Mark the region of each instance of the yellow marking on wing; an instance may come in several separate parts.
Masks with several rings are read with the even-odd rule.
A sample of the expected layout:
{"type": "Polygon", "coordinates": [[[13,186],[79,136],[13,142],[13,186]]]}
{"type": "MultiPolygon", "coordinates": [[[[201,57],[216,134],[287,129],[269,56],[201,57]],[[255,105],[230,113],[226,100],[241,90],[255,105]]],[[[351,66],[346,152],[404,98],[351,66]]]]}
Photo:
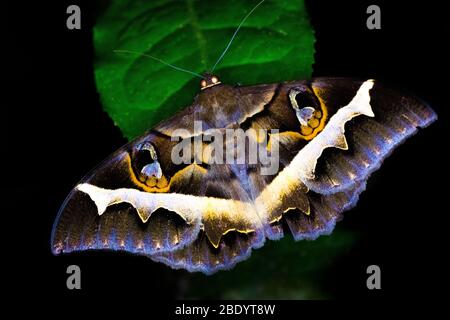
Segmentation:
{"type": "Polygon", "coordinates": [[[165,193],[169,192],[171,187],[172,183],[183,177],[187,173],[188,175],[190,170],[198,169],[202,174],[206,174],[208,170],[194,163],[176,172],[172,177],[168,183],[167,178],[163,175],[161,179],[151,178],[155,180],[154,182],[152,179],[152,186],[148,186],[148,185],[138,180],[135,175],[134,171],[131,164],[131,156],[127,153],[126,160],[129,172],[131,178],[133,183],[143,189],[147,192],[158,193],[165,193]]]}
{"type": "Polygon", "coordinates": [[[236,232],[244,234],[248,234],[253,232],[256,230],[252,229],[243,229],[243,230],[235,228],[231,228],[229,229],[228,229],[223,232],[222,233],[218,240],[218,241],[214,239],[210,239],[213,238],[207,232],[206,234],[210,243],[212,244],[215,249],[217,249],[218,248],[220,244],[220,240],[227,234],[230,232],[236,232]]]}
{"type": "Polygon", "coordinates": [[[326,122],[328,118],[328,111],[323,101],[318,94],[318,88],[312,88],[317,97],[320,103],[321,110],[316,110],[314,113],[314,118],[309,121],[307,126],[300,126],[300,132],[292,131],[286,131],[274,134],[269,134],[269,140],[267,146],[267,150],[270,151],[271,149],[271,144],[272,136],[275,135],[279,136],[280,138],[284,137],[288,137],[294,140],[300,139],[308,141],[313,139],[319,133],[324,129],[326,122]]]}
{"type": "Polygon", "coordinates": [[[312,118],[308,121],[308,126],[313,129],[317,128],[318,127],[320,122],[319,123],[319,119],[318,119],[314,117],[312,118]]]}
{"type": "Polygon", "coordinates": [[[321,109],[321,111],[317,111],[313,114],[316,118],[320,118],[319,123],[320,124],[315,123],[314,119],[312,124],[317,127],[313,129],[312,133],[308,134],[307,130],[302,130],[302,133],[306,133],[300,135],[301,138],[308,141],[313,139],[318,133],[322,131],[325,126],[328,116],[328,111],[323,101],[318,94],[318,92],[317,88],[312,87],[313,90],[320,103],[321,109]]]}
{"type": "Polygon", "coordinates": [[[205,233],[210,243],[217,249],[223,236],[232,231],[238,232],[243,234],[247,234],[255,231],[255,223],[245,215],[248,211],[246,209],[249,204],[245,203],[237,202],[233,200],[235,207],[225,209],[217,207],[213,199],[208,199],[207,198],[203,215],[203,220],[205,224],[205,233]],[[211,223],[216,227],[221,225],[216,223],[219,221],[227,221],[228,227],[224,227],[222,231],[220,227],[217,229],[208,227],[211,223]]]}
{"type": "Polygon", "coordinates": [[[311,136],[313,132],[313,128],[312,128],[308,126],[303,126],[303,124],[300,128],[301,135],[302,137],[311,136]]]}
{"type": "Polygon", "coordinates": [[[269,223],[274,223],[280,221],[283,217],[288,211],[297,209],[298,210],[302,212],[306,215],[309,216],[310,214],[310,207],[309,205],[307,211],[302,210],[297,207],[293,206],[294,207],[288,207],[284,210],[276,217],[269,221],[269,223]]]}

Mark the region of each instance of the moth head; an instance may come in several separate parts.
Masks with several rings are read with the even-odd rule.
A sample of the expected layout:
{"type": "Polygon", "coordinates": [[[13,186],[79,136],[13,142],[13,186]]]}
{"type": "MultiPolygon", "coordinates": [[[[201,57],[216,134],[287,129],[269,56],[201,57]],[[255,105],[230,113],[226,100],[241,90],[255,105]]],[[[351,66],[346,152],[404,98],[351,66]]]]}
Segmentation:
{"type": "Polygon", "coordinates": [[[324,112],[323,107],[313,91],[306,86],[299,87],[293,88],[289,91],[289,99],[292,107],[296,113],[296,115],[301,125],[300,130],[301,134],[306,137],[313,137],[319,129],[321,122],[323,122],[323,114],[324,112]]]}
{"type": "Polygon", "coordinates": [[[203,73],[203,78],[200,82],[200,87],[202,90],[219,84],[221,83],[219,79],[216,75],[208,74],[210,73],[205,73],[204,75],[203,73]]]}

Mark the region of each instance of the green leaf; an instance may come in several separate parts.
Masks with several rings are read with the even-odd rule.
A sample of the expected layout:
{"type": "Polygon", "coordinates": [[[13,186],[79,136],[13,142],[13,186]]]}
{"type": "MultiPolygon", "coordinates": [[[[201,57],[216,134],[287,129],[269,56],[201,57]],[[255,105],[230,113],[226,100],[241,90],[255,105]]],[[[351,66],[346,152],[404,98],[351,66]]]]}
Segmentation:
{"type": "MultiPolygon", "coordinates": [[[[94,29],[95,63],[96,84],[105,109],[127,138],[133,138],[190,104],[199,90],[199,79],[189,74],[176,71],[158,62],[140,55],[116,53],[112,50],[132,50],[151,55],[177,66],[200,73],[210,70],[225,47],[241,20],[259,1],[226,0],[218,1],[207,1],[131,0],[121,1],[115,0],[98,20],[94,29]]],[[[247,85],[261,83],[271,83],[310,77],[312,72],[314,36],[302,1],[282,0],[272,1],[266,0],[245,22],[224,58],[214,72],[225,83],[247,85]]]]}

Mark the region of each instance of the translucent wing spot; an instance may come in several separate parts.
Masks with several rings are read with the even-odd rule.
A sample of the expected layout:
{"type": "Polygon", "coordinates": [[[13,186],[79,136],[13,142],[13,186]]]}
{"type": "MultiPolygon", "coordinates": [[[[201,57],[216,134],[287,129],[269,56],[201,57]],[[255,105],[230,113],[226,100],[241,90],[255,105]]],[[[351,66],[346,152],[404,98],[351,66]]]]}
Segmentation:
{"type": "Polygon", "coordinates": [[[300,132],[303,137],[308,137],[313,138],[320,129],[321,122],[323,115],[323,113],[321,109],[321,105],[314,93],[306,87],[302,88],[295,88],[290,90],[288,95],[291,103],[291,105],[295,112],[298,120],[300,124],[300,132]]]}
{"type": "Polygon", "coordinates": [[[133,152],[133,159],[134,157],[133,165],[135,172],[135,174],[139,181],[145,184],[150,187],[163,188],[167,186],[167,181],[164,175],[160,164],[158,160],[158,157],[156,149],[150,142],[146,141],[138,145],[133,152]]]}

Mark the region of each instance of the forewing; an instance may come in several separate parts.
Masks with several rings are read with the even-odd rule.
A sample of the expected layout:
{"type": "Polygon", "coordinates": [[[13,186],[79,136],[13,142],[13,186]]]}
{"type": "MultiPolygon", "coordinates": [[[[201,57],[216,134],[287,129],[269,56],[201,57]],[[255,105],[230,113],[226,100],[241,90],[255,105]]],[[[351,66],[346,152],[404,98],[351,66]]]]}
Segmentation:
{"type": "MultiPolygon", "coordinates": [[[[326,194],[330,194],[352,188],[358,183],[366,181],[371,173],[378,169],[381,165],[383,160],[400,144],[420,129],[426,127],[437,119],[436,114],[428,105],[416,97],[389,89],[375,82],[370,92],[370,105],[373,112],[373,117],[362,116],[354,117],[345,124],[345,137],[348,147],[347,149],[331,148],[325,149],[316,166],[314,178],[306,181],[307,186],[316,192],[326,194]]],[[[346,105],[352,98],[352,93],[361,83],[357,81],[333,79],[318,79],[313,81],[312,85],[325,104],[339,106],[335,104],[346,105]]]]}

